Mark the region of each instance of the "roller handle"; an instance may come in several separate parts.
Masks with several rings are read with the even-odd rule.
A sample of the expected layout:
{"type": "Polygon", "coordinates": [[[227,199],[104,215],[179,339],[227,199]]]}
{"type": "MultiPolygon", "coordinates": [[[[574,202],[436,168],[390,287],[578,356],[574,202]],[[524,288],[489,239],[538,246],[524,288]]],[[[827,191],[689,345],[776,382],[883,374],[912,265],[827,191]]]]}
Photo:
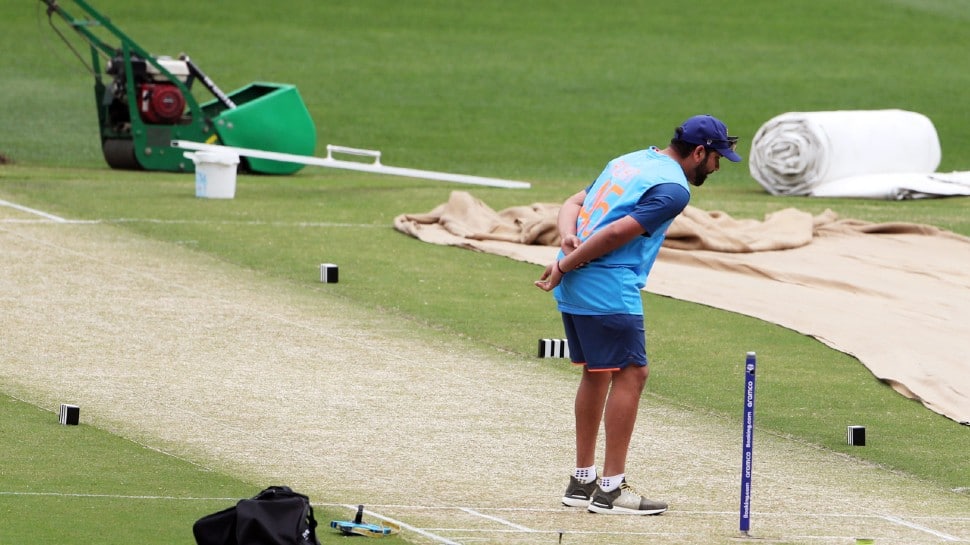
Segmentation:
{"type": "Polygon", "coordinates": [[[185,62],[191,74],[198,78],[206,88],[216,96],[219,101],[229,109],[234,109],[238,106],[224,93],[218,87],[187,55],[182,54],[178,57],[185,62]]]}

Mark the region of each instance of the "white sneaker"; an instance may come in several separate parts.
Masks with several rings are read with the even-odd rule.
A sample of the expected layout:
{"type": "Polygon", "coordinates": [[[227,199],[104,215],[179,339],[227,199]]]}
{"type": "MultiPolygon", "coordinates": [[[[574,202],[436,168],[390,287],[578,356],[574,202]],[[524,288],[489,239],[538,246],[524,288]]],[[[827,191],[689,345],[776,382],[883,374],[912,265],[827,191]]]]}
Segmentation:
{"type": "Polygon", "coordinates": [[[587,508],[589,512],[605,514],[648,515],[656,515],[664,512],[669,508],[666,503],[645,498],[628,485],[624,477],[619,487],[611,492],[605,492],[597,485],[587,508]]]}

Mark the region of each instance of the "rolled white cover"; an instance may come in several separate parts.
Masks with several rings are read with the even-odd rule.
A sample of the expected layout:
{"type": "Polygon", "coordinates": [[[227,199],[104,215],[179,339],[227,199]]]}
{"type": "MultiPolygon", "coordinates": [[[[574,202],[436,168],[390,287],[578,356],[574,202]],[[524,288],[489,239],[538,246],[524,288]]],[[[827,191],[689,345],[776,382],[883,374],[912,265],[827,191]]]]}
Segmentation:
{"type": "Polygon", "coordinates": [[[789,112],[772,118],[759,128],[752,142],[749,164],[750,174],[772,195],[811,195],[817,186],[845,178],[862,175],[908,173],[933,173],[939,165],[941,158],[940,142],[932,121],[923,114],[897,109],[807,112],[789,112]]]}

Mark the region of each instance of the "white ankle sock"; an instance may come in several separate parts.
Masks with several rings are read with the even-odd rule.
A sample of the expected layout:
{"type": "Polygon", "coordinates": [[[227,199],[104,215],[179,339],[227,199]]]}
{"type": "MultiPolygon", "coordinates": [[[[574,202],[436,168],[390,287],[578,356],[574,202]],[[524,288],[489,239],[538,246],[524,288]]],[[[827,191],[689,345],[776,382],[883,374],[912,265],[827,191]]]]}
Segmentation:
{"type": "Polygon", "coordinates": [[[585,468],[575,468],[573,475],[580,483],[587,484],[596,480],[597,474],[595,465],[585,468]]]}
{"type": "Polygon", "coordinates": [[[608,477],[602,477],[599,484],[600,488],[605,492],[609,492],[614,490],[619,487],[623,480],[626,474],[619,474],[619,475],[608,477]]]}

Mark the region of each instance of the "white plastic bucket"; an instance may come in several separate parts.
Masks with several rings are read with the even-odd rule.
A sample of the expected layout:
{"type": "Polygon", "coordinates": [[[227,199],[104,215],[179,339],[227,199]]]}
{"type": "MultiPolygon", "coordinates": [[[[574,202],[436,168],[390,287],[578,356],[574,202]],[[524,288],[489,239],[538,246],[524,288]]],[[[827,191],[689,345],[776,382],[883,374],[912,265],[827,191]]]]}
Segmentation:
{"type": "Polygon", "coordinates": [[[225,199],[231,199],[235,197],[237,167],[240,161],[238,153],[219,150],[221,151],[204,151],[183,153],[186,158],[193,160],[195,167],[195,177],[196,197],[202,198],[225,199]]]}

